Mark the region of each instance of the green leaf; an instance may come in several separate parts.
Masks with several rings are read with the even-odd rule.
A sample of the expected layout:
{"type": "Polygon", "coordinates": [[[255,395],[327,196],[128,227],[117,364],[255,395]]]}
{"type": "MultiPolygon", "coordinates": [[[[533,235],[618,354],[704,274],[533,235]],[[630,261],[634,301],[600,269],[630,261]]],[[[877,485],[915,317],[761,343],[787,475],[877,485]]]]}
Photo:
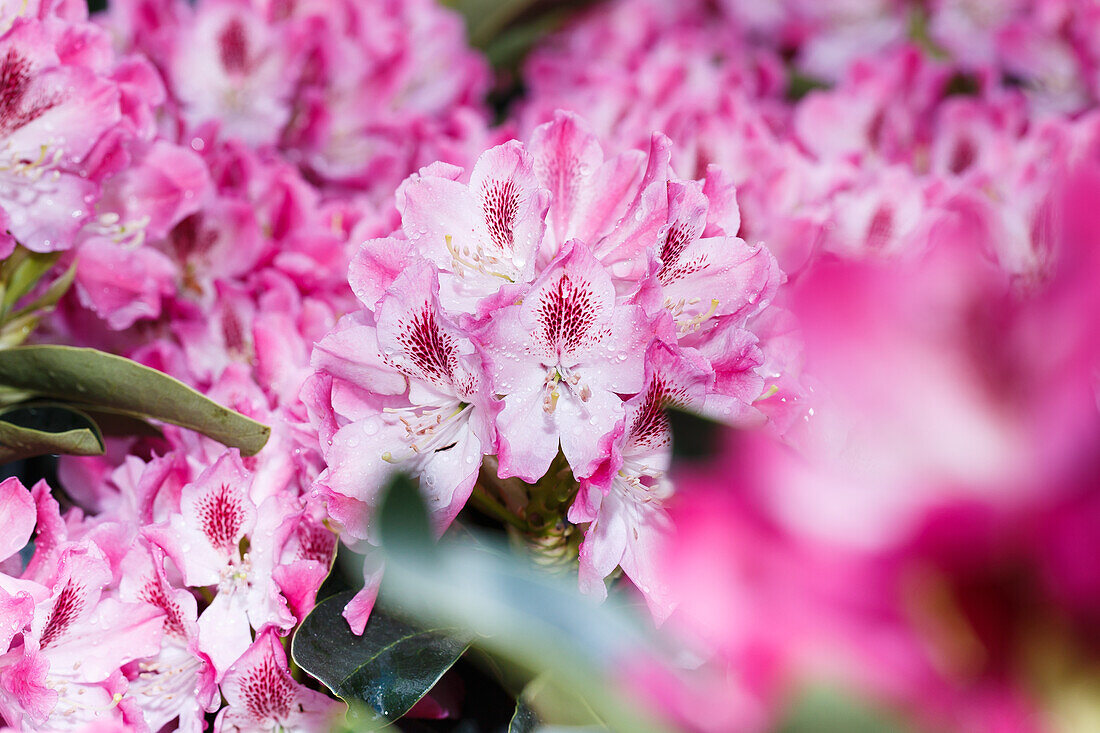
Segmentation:
{"type": "Polygon", "coordinates": [[[4,285],[3,297],[0,301],[0,313],[6,313],[18,300],[31,291],[40,278],[56,263],[62,253],[58,252],[38,253],[19,246],[0,268],[0,278],[4,285]]]}
{"type": "Polygon", "coordinates": [[[532,680],[524,689],[517,701],[516,711],[513,716],[514,724],[527,725],[519,731],[533,731],[542,726],[552,726],[556,728],[592,728],[602,730],[606,727],[584,698],[556,684],[550,675],[542,675],[532,680]]]}
{"type": "Polygon", "coordinates": [[[509,723],[507,733],[534,733],[540,725],[540,720],[537,713],[521,699],[517,701],[514,713],[509,723]]]}
{"type": "Polygon", "coordinates": [[[418,493],[399,483],[383,499],[378,522],[386,563],[386,595],[422,623],[461,628],[472,634],[479,649],[544,679],[564,695],[583,702],[584,706],[610,729],[646,733],[666,732],[668,728],[642,709],[618,683],[622,664],[657,658],[653,642],[637,621],[618,608],[597,605],[579,594],[573,581],[539,572],[487,537],[480,537],[476,543],[446,542],[436,548],[432,536],[422,530],[427,524],[427,511],[418,493]]]}
{"type": "Polygon", "coordinates": [[[899,723],[893,715],[856,699],[847,693],[827,687],[814,687],[802,691],[794,700],[777,729],[777,733],[910,733],[911,729],[899,723]]]}
{"type": "Polygon", "coordinates": [[[74,280],[76,271],[75,261],[69,268],[52,282],[40,296],[11,314],[12,319],[44,309],[52,309],[68,290],[74,280]]]}
{"type": "Polygon", "coordinates": [[[239,448],[244,455],[254,455],[264,446],[270,433],[270,428],[218,404],[174,378],[125,358],[92,349],[48,345],[18,347],[0,351],[0,384],[56,399],[71,401],[79,407],[105,410],[134,417],[148,417],[197,431],[228,446],[239,448]]]}
{"type": "Polygon", "coordinates": [[[567,11],[555,11],[543,14],[530,21],[515,24],[501,32],[485,45],[485,53],[491,65],[498,69],[517,69],[532,48],[539,41],[558,29],[565,21],[568,16],[567,11]]]}
{"type": "Polygon", "coordinates": [[[5,320],[0,328],[0,350],[8,349],[21,345],[30,335],[36,327],[41,317],[40,313],[25,313],[18,316],[5,320]]]}
{"type": "Polygon", "coordinates": [[[470,637],[453,628],[438,627],[424,628],[411,624],[401,612],[392,607],[376,606],[361,637],[352,633],[341,611],[355,593],[348,591],[333,596],[318,604],[302,623],[293,639],[292,654],[296,663],[345,701],[365,703],[373,713],[363,723],[376,726],[401,717],[428,693],[469,647],[470,637]]]}
{"type": "Polygon", "coordinates": [[[407,558],[429,563],[435,557],[437,549],[426,506],[419,491],[417,482],[406,474],[399,473],[394,475],[385,489],[378,515],[381,543],[389,550],[400,552],[407,558]]]}
{"type": "Polygon", "coordinates": [[[68,406],[49,403],[29,403],[10,407],[0,410],[0,462],[7,462],[44,454],[101,455],[104,451],[104,444],[98,427],[89,416],[68,406]]]}
{"type": "Polygon", "coordinates": [[[446,3],[464,17],[471,45],[483,49],[508,25],[535,4],[537,0],[445,0],[446,3]]]}
{"type": "Polygon", "coordinates": [[[84,408],[82,411],[95,422],[102,434],[109,437],[124,437],[129,436],[155,438],[163,438],[163,432],[156,426],[141,418],[104,409],[94,409],[84,408]]]}

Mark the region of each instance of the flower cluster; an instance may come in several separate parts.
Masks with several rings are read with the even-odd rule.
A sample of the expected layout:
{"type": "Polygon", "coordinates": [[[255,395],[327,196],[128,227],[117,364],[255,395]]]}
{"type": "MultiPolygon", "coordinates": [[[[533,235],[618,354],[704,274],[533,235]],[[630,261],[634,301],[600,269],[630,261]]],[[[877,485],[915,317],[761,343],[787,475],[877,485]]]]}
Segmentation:
{"type": "Polygon", "coordinates": [[[648,152],[633,151],[605,158],[599,140],[575,114],[563,113],[534,131],[527,144],[513,141],[486,151],[468,174],[456,166],[431,165],[408,179],[396,193],[402,227],[392,236],[363,243],[351,264],[351,284],[363,307],[340,322],[318,345],[312,361],[317,373],[308,390],[328,467],[318,481],[347,537],[370,541],[372,509],[387,475],[400,469],[418,476],[439,532],[446,528],[465,504],[484,470],[489,479],[556,480],[563,469],[582,484],[569,520],[590,525],[580,550],[582,586],[600,594],[605,576],[620,565],[661,614],[669,602],[649,576],[649,556],[665,521],[661,504],[672,491],[665,478],[670,436],[665,407],[686,407],[741,425],[764,419],[753,403],[765,392],[764,356],[751,324],[764,313],[782,277],[768,250],[737,237],[739,218],[732,187],[717,168],[702,182],[672,178],[668,138],[655,134],[648,152]]]}
{"type": "Polygon", "coordinates": [[[47,325],[51,339],[113,351],[172,374],[221,403],[274,427],[263,454],[244,458],[207,439],[172,428],[136,439],[110,439],[104,458],[61,458],[58,481],[29,491],[10,478],[0,503],[9,540],[1,567],[0,721],[16,728],[76,728],[94,722],[155,731],[176,720],[180,729],[202,731],[215,717],[221,730],[327,729],[337,704],[291,677],[282,640],[311,609],[336,551],[325,504],[310,493],[324,460],[298,391],[309,372],[310,349],[355,302],[346,276],[353,243],[389,232],[396,215],[378,205],[419,164],[440,158],[460,162],[485,145],[485,64],[465,45],[460,19],[430,3],[347,3],[340,15],[328,4],[190,2],[111,2],[110,11],[90,22],[82,2],[11,3],[0,9],[4,136],[9,156],[0,201],[5,233],[0,254],[9,255],[17,243],[33,251],[70,250],[58,267],[73,266],[73,288],[47,325]]]}
{"type": "Polygon", "coordinates": [[[416,167],[440,159],[464,163],[473,147],[481,149],[486,133],[483,100],[488,83],[487,64],[466,46],[461,19],[438,9],[431,0],[385,0],[364,4],[350,0],[322,2],[278,2],[223,0],[128,0],[110,4],[104,23],[122,49],[143,51],[163,73],[170,95],[163,124],[180,140],[218,136],[258,148],[273,148],[327,189],[371,194],[378,200],[388,199],[399,182],[416,167]]]}
{"type": "Polygon", "coordinates": [[[777,700],[803,677],[828,675],[936,729],[1039,731],[1084,728],[1091,702],[1076,711],[1063,690],[1093,673],[1097,575],[1078,561],[1093,546],[1081,536],[1100,484],[1096,462],[1099,343],[1089,323],[1099,307],[1090,281],[1100,272],[1095,231],[1097,121],[1089,87],[1095,56],[1085,39],[1091,14],[1076,2],[684,4],[674,18],[645,0],[621,0],[596,9],[535,51],[528,65],[529,95],[521,116],[527,128],[549,117],[558,106],[589,108],[602,137],[630,146],[662,127],[688,155],[672,160],[679,172],[699,176],[699,166],[716,163],[730,169],[743,213],[740,236],[764,241],[791,277],[778,296],[799,325],[801,420],[785,421],[785,443],[731,435],[711,469],[674,475],[680,487],[695,487],[672,518],[679,535],[663,548],[660,572],[681,604],[673,626],[715,662],[713,678],[693,688],[668,685],[657,694],[689,730],[771,729],[777,700]],[[758,59],[768,51],[788,60],[785,100],[759,85],[758,59]],[[597,37],[599,52],[579,57],[572,44],[597,37]],[[711,51],[723,34],[739,40],[726,55],[711,51]],[[661,78],[663,86],[640,86],[642,78],[661,78]],[[730,84],[698,84],[698,79],[731,79],[730,84]]]}
{"type": "MultiPolygon", "coordinates": [[[[1034,266],[1032,234],[1041,196],[1059,172],[1052,150],[1067,133],[1065,120],[1036,113],[1026,90],[1004,82],[1005,70],[932,55],[903,33],[882,46],[867,46],[864,32],[853,35],[853,46],[824,89],[790,73],[777,77],[761,69],[777,69],[782,46],[763,44],[752,29],[766,20],[735,13],[733,22],[702,3],[686,3],[674,19],[648,0],[620,0],[598,9],[536,52],[527,65],[531,92],[521,115],[526,128],[549,118],[557,108],[585,108],[601,136],[625,147],[640,145],[654,129],[665,130],[683,153],[672,162],[681,175],[700,177],[707,165],[718,164],[733,176],[743,214],[741,236],[766,242],[788,274],[795,274],[821,253],[830,251],[846,258],[910,253],[944,230],[968,225],[1013,270],[1034,266]],[[598,56],[577,54],[574,42],[604,48],[598,56]],[[730,35],[742,39],[742,50],[725,42],[730,35]]],[[[783,10],[775,15],[819,40],[825,31],[783,10]]],[[[887,15],[892,3],[851,3],[862,13],[887,15]]],[[[914,10],[904,7],[889,11],[899,18],[914,10]]],[[[810,40],[802,39],[797,48],[807,50],[810,40]]]]}
{"type": "Polygon", "coordinates": [[[0,94],[0,134],[2,138],[0,208],[4,232],[0,242],[0,255],[9,256],[17,242],[36,252],[65,251],[83,242],[104,239],[131,240],[147,229],[160,230],[195,209],[194,195],[201,182],[188,179],[194,154],[157,138],[155,117],[166,92],[153,66],[144,56],[112,54],[110,37],[87,20],[84,8],[74,3],[46,3],[18,12],[6,8],[0,16],[0,94]],[[175,187],[151,190],[167,177],[175,187]]]}
{"type": "Polygon", "coordinates": [[[0,640],[0,713],[10,726],[79,728],[84,723],[119,721],[131,729],[155,730],[178,718],[180,729],[200,731],[205,713],[220,709],[222,694],[229,703],[217,715],[220,730],[253,730],[275,726],[325,730],[336,703],[292,680],[278,638],[310,606],[334,554],[335,536],[322,525],[317,511],[265,486],[262,472],[247,470],[235,452],[223,453],[207,466],[196,465],[196,452],[179,449],[144,462],[133,455],[97,481],[66,474],[65,483],[96,516],[73,509],[63,515],[44,481],[29,491],[13,477],[0,485],[6,532],[0,590],[4,635],[0,640]],[[18,553],[33,533],[34,543],[25,566],[18,553]]]}

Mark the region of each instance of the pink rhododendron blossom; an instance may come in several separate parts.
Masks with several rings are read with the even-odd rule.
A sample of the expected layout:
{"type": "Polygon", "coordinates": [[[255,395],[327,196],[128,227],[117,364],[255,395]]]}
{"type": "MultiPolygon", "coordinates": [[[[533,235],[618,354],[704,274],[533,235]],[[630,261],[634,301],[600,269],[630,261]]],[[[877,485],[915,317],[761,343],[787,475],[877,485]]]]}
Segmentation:
{"type": "MultiPolygon", "coordinates": [[[[112,51],[108,34],[86,20],[86,11],[75,3],[22,4],[18,11],[11,7],[0,20],[3,32],[0,38],[0,75],[4,80],[3,145],[6,157],[0,182],[0,217],[5,222],[4,250],[17,242],[35,251],[57,251],[78,247],[84,240],[105,237],[116,243],[140,243],[147,231],[157,234],[193,209],[203,189],[205,174],[192,151],[156,139],[156,113],[165,101],[164,87],[149,60],[136,56],[120,57],[112,51]]],[[[88,299],[141,300],[138,296],[105,293],[107,285],[83,292],[88,299]]],[[[126,302],[100,306],[113,311],[126,309],[126,302]]]]}
{"type": "Polygon", "coordinates": [[[596,475],[581,484],[578,500],[570,509],[570,519],[575,522],[591,521],[580,549],[580,579],[582,589],[601,596],[607,593],[603,581],[618,565],[646,596],[657,618],[662,619],[672,610],[673,600],[655,574],[656,552],[668,533],[670,523],[663,504],[672,494],[672,484],[667,475],[671,456],[671,432],[666,408],[700,408],[710,377],[704,360],[698,358],[694,363],[678,360],[666,346],[654,342],[647,356],[644,388],[624,404],[625,414],[620,426],[621,437],[613,443],[611,455],[596,475]]]}
{"type": "Polygon", "coordinates": [[[62,514],[44,482],[28,493],[14,478],[4,483],[0,496],[12,515],[11,548],[23,544],[36,528],[31,562],[6,560],[0,568],[0,612],[16,627],[6,654],[0,657],[0,682],[6,690],[0,712],[5,721],[69,722],[116,721],[137,728],[158,728],[177,720],[181,729],[201,731],[205,715],[221,708],[218,680],[253,643],[252,629],[285,632],[312,609],[317,591],[331,564],[336,537],[320,523],[318,508],[309,506],[298,483],[283,480],[272,493],[254,484],[274,482],[280,473],[249,458],[256,471],[247,471],[235,453],[212,449],[205,438],[189,443],[170,430],[156,445],[175,450],[147,461],[130,454],[117,466],[101,470],[82,464],[106,459],[73,459],[62,473],[73,495],[97,511],[95,516],[74,508],[62,514]]]}
{"type": "Polygon", "coordinates": [[[992,608],[980,600],[996,581],[996,566],[1006,524],[977,512],[945,513],[903,549],[870,554],[788,532],[774,524],[762,507],[751,469],[723,460],[704,469],[679,473],[682,502],[671,512],[677,531],[661,550],[660,571],[680,603],[663,629],[702,656],[704,662],[656,684],[639,680],[650,699],[675,716],[686,730],[721,731],[735,724],[754,731],[774,728],[777,700],[795,693],[805,679],[825,678],[922,724],[974,732],[995,729],[1028,732],[1044,731],[1041,710],[1027,683],[1008,672],[1011,642],[1003,633],[1010,610],[999,605],[1011,598],[1011,582],[999,588],[1007,593],[992,608]],[[751,477],[735,485],[727,478],[733,474],[751,477]]]}
{"type": "Polygon", "coordinates": [[[180,514],[173,515],[168,525],[154,525],[146,534],[172,558],[189,586],[216,586],[218,591],[213,601],[198,620],[201,650],[209,656],[220,678],[228,667],[245,651],[251,638],[250,629],[261,630],[269,625],[285,628],[294,622],[271,575],[271,555],[263,552],[263,540],[271,537],[281,519],[273,497],[258,508],[249,495],[250,477],[234,453],[227,453],[180,492],[180,514]],[[241,551],[241,541],[249,537],[249,552],[241,551]]]}
{"type": "Polygon", "coordinates": [[[123,573],[120,585],[120,597],[127,600],[140,600],[162,609],[165,617],[162,643],[158,653],[130,665],[126,671],[130,680],[129,693],[142,709],[146,724],[154,730],[178,718],[180,730],[202,730],[203,712],[215,709],[214,671],[208,657],[198,650],[199,636],[196,600],[187,590],[171,586],[165,571],[163,554],[157,549],[138,547],[128,553],[123,561],[123,573]]]}
{"type": "Polygon", "coordinates": [[[559,445],[577,476],[589,476],[607,450],[607,439],[623,411],[620,394],[637,393],[642,385],[642,360],[637,357],[650,339],[644,313],[635,305],[616,305],[612,279],[584,244],[573,240],[532,285],[521,305],[504,307],[495,316],[483,336],[493,363],[493,382],[505,405],[497,420],[501,436],[498,446],[501,476],[515,475],[534,482],[547,471],[559,445]]]}
{"type": "MultiPolygon", "coordinates": [[[[439,305],[435,269],[423,259],[402,272],[376,306],[376,325],[372,327],[348,320],[348,329],[337,334],[355,333],[361,351],[343,358],[358,356],[359,369],[381,371],[383,379],[371,384],[359,384],[378,393],[358,407],[356,417],[331,437],[331,448],[327,451],[328,475],[319,479],[328,489],[371,505],[375,503],[363,489],[383,485],[389,472],[399,468],[415,471],[422,479],[430,509],[439,527],[447,527],[467,499],[487,448],[493,445],[492,415],[496,411],[484,394],[488,383],[481,353],[471,340],[446,319],[439,305]]],[[[362,520],[348,527],[354,536],[365,537],[362,520]]],[[[318,344],[318,357],[329,349],[340,350],[327,339],[318,344]]]]}
{"type": "Polygon", "coordinates": [[[180,140],[215,131],[220,140],[235,139],[255,148],[279,148],[291,162],[335,192],[367,187],[378,201],[389,197],[402,178],[440,155],[465,163],[470,149],[482,147],[488,137],[481,99],[488,83],[485,63],[467,47],[459,17],[427,0],[318,3],[302,2],[289,4],[206,0],[193,6],[181,0],[112,3],[104,22],[117,33],[123,48],[145,51],[164,71],[172,105],[178,114],[180,140]]]}
{"type": "MultiPolygon", "coordinates": [[[[638,591],[672,654],[622,666],[625,682],[683,731],[776,730],[807,684],[827,680],[921,728],[969,733],[1076,733],[1094,728],[1100,581],[1095,563],[1100,425],[1100,224],[1100,11],[1078,0],[618,0],[552,9],[555,30],[539,38],[550,4],[466,19],[436,0],[115,0],[91,20],[83,0],[0,0],[0,322],[6,347],[23,340],[100,348],[170,374],[216,402],[270,427],[265,449],[248,457],[194,431],[160,423],[122,437],[103,419],[103,455],[38,459],[4,468],[27,477],[44,467],[50,481],[0,480],[0,726],[7,730],[328,730],[346,709],[286,657],[290,639],[316,604],[345,580],[337,543],[363,558],[342,614],[355,634],[367,631],[386,569],[377,516],[385,487],[397,472],[415,476],[437,536],[504,522],[514,550],[568,574],[612,616],[638,591]],[[692,428],[673,436],[674,409],[734,428],[701,428],[721,453],[703,460],[692,428]],[[75,278],[59,302],[30,314],[10,298],[39,299],[69,267],[75,278]],[[55,267],[26,293],[22,279],[42,261],[55,267]]],[[[415,714],[460,715],[462,664],[414,708],[415,714]]],[[[5,390],[4,410],[26,396],[5,390]]]]}
{"type": "Polygon", "coordinates": [[[3,139],[3,173],[0,182],[0,198],[7,235],[37,252],[69,249],[82,223],[92,213],[89,206],[98,195],[98,186],[81,167],[100,138],[121,120],[118,88],[98,69],[90,68],[78,59],[61,59],[69,33],[79,32],[77,28],[68,28],[59,21],[44,22],[19,17],[0,39],[0,77],[3,81],[3,108],[0,112],[0,135],[3,139]]]}
{"type": "Polygon", "coordinates": [[[6,652],[0,656],[0,716],[13,725],[40,726],[49,721],[63,721],[70,727],[97,721],[139,722],[142,714],[131,699],[126,699],[127,683],[120,667],[157,651],[165,618],[162,609],[141,600],[127,602],[118,597],[110,559],[90,533],[83,541],[68,537],[45,483],[37,485],[32,496],[13,478],[2,483],[4,503],[13,521],[12,543],[25,542],[37,524],[34,555],[25,569],[21,562],[0,576],[0,596],[6,628],[12,631],[4,645],[6,652]]]}
{"type": "MultiPolygon", "coordinates": [[[[537,483],[561,452],[575,479],[589,479],[570,517],[592,526],[582,577],[584,587],[599,594],[602,578],[619,565],[650,595],[659,614],[667,600],[649,580],[655,539],[666,527],[661,507],[672,486],[658,480],[667,466],[667,450],[640,456],[639,442],[654,438],[667,449],[667,434],[654,421],[665,405],[682,405],[745,424],[764,417],[752,405],[765,389],[764,376],[754,371],[764,363],[749,323],[768,306],[782,277],[768,250],[735,237],[739,220],[733,186],[714,168],[703,183],[671,178],[669,139],[655,134],[648,153],[631,151],[606,159],[594,133],[577,116],[563,112],[533,133],[530,144],[513,141],[484,152],[470,174],[442,163],[427,167],[404,183],[396,195],[403,226],[393,237],[365,242],[352,262],[349,281],[366,308],[345,318],[313,351],[315,373],[302,393],[321,438],[328,469],[317,482],[333,515],[359,547],[368,539],[378,491],[392,470],[416,474],[440,532],[464,505],[482,470],[537,483]],[[658,357],[663,380],[690,374],[679,397],[645,380],[658,357]],[[481,467],[484,456],[495,456],[491,470],[481,467]]],[[[365,594],[349,617],[361,624],[373,596],[365,594]]]]}
{"type": "Polygon", "coordinates": [[[340,704],[325,695],[304,687],[292,678],[287,668],[286,655],[276,633],[269,631],[258,636],[256,640],[228,671],[220,687],[229,705],[219,713],[215,726],[218,731],[276,731],[280,730],[329,731],[340,704]]]}

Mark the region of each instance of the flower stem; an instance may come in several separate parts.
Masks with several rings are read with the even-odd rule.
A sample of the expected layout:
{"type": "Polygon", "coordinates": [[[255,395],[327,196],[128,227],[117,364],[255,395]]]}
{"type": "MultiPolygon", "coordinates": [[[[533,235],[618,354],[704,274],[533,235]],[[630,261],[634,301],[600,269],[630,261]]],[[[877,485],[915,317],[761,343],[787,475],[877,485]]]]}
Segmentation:
{"type": "Polygon", "coordinates": [[[530,531],[527,523],[522,520],[511,512],[491,495],[480,483],[475,483],[470,499],[473,506],[486,515],[502,521],[524,532],[530,531]]]}

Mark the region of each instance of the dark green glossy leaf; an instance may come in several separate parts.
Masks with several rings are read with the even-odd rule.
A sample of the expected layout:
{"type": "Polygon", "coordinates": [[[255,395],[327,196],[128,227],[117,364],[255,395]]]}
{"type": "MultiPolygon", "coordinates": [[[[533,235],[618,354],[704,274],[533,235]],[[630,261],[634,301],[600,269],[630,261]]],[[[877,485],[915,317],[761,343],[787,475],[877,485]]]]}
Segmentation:
{"type": "Polygon", "coordinates": [[[68,406],[51,403],[33,403],[13,406],[0,410],[0,463],[46,454],[99,455],[104,452],[104,444],[98,427],[89,416],[68,406]]]}
{"type": "Polygon", "coordinates": [[[508,733],[534,733],[540,725],[540,721],[538,715],[521,699],[517,701],[515,711],[509,723],[508,729],[508,733]]]}
{"type": "Polygon", "coordinates": [[[228,446],[239,448],[244,455],[256,454],[264,445],[270,433],[270,428],[218,404],[174,378],[125,358],[92,349],[50,345],[19,347],[0,351],[0,384],[52,398],[69,401],[93,409],[99,408],[126,415],[156,419],[200,432],[228,446]]]}
{"type": "Polygon", "coordinates": [[[365,725],[378,724],[401,717],[419,701],[459,659],[469,646],[470,636],[449,627],[422,628],[409,623],[401,613],[391,608],[375,607],[362,636],[354,636],[341,612],[355,592],[348,591],[333,596],[320,603],[304,620],[293,638],[292,652],[295,662],[345,701],[366,703],[375,714],[375,718],[362,721],[365,725]]]}

